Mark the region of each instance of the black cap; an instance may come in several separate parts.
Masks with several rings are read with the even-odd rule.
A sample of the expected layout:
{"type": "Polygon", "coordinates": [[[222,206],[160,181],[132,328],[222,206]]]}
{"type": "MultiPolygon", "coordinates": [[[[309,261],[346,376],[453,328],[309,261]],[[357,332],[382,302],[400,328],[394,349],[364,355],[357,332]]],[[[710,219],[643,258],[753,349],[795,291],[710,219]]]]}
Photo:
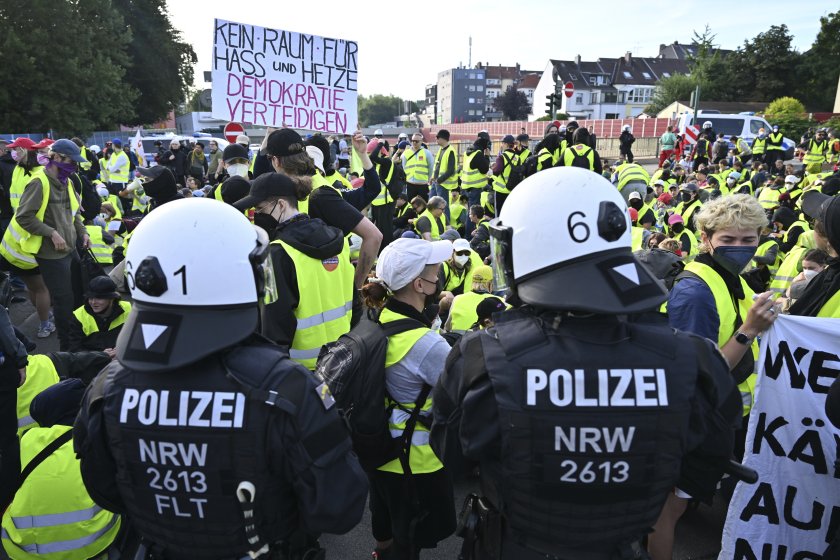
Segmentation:
{"type": "Polygon", "coordinates": [[[476,308],[477,317],[479,323],[484,320],[491,318],[493,313],[504,311],[506,307],[502,300],[495,296],[491,296],[484,299],[479,302],[476,308]]]}
{"type": "Polygon", "coordinates": [[[248,160],[248,152],[247,148],[237,143],[231,143],[224,149],[222,159],[226,163],[234,159],[243,159],[248,160]]]}
{"type": "Polygon", "coordinates": [[[516,136],[516,140],[520,142],[528,142],[530,139],[528,135],[528,134],[523,133],[516,136]]]}
{"type": "Polygon", "coordinates": [[[280,157],[284,157],[304,152],[304,142],[301,136],[297,132],[292,129],[286,128],[282,128],[271,133],[267,139],[266,146],[261,152],[262,154],[280,157]]]}
{"type": "Polygon", "coordinates": [[[317,147],[321,152],[323,156],[323,164],[324,169],[331,169],[333,163],[329,141],[321,134],[316,134],[306,141],[306,145],[317,147]]]}
{"type": "Polygon", "coordinates": [[[33,420],[43,427],[50,427],[56,425],[72,426],[79,412],[86,387],[80,379],[71,378],[59,382],[47,388],[35,396],[30,404],[29,412],[33,420]]]}
{"type": "Polygon", "coordinates": [[[450,138],[450,133],[447,129],[442,129],[437,132],[436,137],[437,138],[441,138],[448,141],[450,138]]]}
{"type": "Polygon", "coordinates": [[[116,299],[120,298],[120,294],[117,291],[117,287],[114,281],[108,276],[98,276],[90,281],[87,293],[85,295],[86,298],[108,299],[116,299]]]}
{"type": "Polygon", "coordinates": [[[243,211],[255,207],[260,203],[270,198],[277,197],[297,197],[296,186],[289,177],[284,174],[278,173],[264,173],[252,181],[249,195],[236,202],[233,206],[238,209],[243,211]]]}
{"type": "Polygon", "coordinates": [[[138,167],[137,170],[141,175],[152,179],[143,184],[143,188],[146,194],[151,197],[156,199],[161,198],[165,200],[174,197],[176,193],[177,183],[173,172],[167,167],[158,165],[150,168],[138,167]]]}
{"type": "Polygon", "coordinates": [[[509,135],[505,135],[502,139],[501,142],[507,144],[512,144],[516,141],[513,135],[507,134],[509,135]]]}

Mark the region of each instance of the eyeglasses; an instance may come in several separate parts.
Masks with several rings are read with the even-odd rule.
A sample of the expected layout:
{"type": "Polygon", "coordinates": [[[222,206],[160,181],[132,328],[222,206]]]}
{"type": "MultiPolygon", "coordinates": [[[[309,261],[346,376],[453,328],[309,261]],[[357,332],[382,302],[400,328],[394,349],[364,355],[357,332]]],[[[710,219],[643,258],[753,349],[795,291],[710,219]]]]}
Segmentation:
{"type": "Polygon", "coordinates": [[[463,250],[461,251],[457,251],[455,254],[458,256],[469,256],[471,252],[470,250],[463,250]]]}
{"type": "Polygon", "coordinates": [[[55,161],[57,157],[59,162],[66,163],[71,162],[72,160],[69,156],[65,156],[61,154],[54,152],[48,153],[48,157],[51,161],[55,161]]]}
{"type": "Polygon", "coordinates": [[[437,279],[433,280],[429,280],[421,276],[419,276],[418,279],[425,281],[431,284],[437,284],[437,279]]]}

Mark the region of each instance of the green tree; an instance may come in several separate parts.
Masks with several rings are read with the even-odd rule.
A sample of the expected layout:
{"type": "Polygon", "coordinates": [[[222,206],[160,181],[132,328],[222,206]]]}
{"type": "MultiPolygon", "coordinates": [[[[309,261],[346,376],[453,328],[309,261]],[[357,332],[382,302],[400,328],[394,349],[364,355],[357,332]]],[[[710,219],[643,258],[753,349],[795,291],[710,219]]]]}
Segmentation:
{"type": "MultiPolygon", "coordinates": [[[[688,62],[691,78],[695,85],[701,85],[701,99],[720,101],[727,101],[735,98],[732,78],[733,74],[730,61],[721,54],[719,46],[715,44],[715,36],[707,24],[701,34],[694,30],[692,43],[695,48],[695,54],[689,58],[688,62]]],[[[681,82],[681,87],[685,89],[685,82],[681,82]]],[[[687,100],[688,96],[682,99],[687,100]]]]}
{"type": "Polygon", "coordinates": [[[812,111],[832,111],[840,73],[840,41],[836,38],[840,37],[840,10],[820,18],[821,27],[811,48],[802,57],[802,75],[798,83],[798,95],[812,111]]]}
{"type": "Polygon", "coordinates": [[[796,98],[786,96],[775,99],[769,104],[765,110],[765,114],[770,117],[785,116],[798,116],[800,117],[806,113],[805,106],[796,98]]]}
{"type": "MultiPolygon", "coordinates": [[[[374,94],[370,96],[358,95],[358,113],[361,126],[366,126],[395,121],[395,117],[404,113],[404,106],[403,99],[393,95],[374,94]]],[[[409,105],[409,113],[417,111],[417,102],[411,101],[409,105]]]]}
{"type": "Polygon", "coordinates": [[[114,0],[115,9],[123,15],[130,31],[130,41],[121,38],[121,43],[126,44],[130,59],[124,81],[139,93],[135,105],[135,117],[129,124],[147,124],[162,119],[181,102],[185,100],[194,81],[193,66],[198,59],[191,45],[182,41],[180,33],[172,26],[167,13],[165,0],[114,0]]]}
{"type": "Polygon", "coordinates": [[[664,78],[658,81],[651,102],[645,109],[645,113],[651,115],[655,115],[672,103],[676,101],[688,101],[697,84],[697,80],[694,76],[690,76],[682,74],[675,74],[667,78],[664,78]]]}
{"type": "Polygon", "coordinates": [[[771,26],[769,30],[759,34],[751,40],[745,41],[743,47],[728,57],[731,68],[738,69],[737,79],[732,81],[732,90],[738,93],[737,97],[743,100],[751,99],[762,100],[776,99],[794,93],[794,85],[797,81],[802,55],[791,47],[793,37],[785,24],[778,26],[771,26]]]}
{"type": "Polygon", "coordinates": [[[520,91],[515,87],[511,87],[493,100],[494,107],[503,113],[505,119],[513,121],[526,119],[531,110],[531,105],[525,93],[520,91]]]}
{"type": "Polygon", "coordinates": [[[113,9],[110,0],[76,0],[72,2],[56,2],[49,0],[11,0],[0,2],[0,52],[4,53],[3,71],[7,79],[6,87],[0,88],[0,122],[6,131],[52,131],[59,135],[84,134],[99,128],[111,128],[134,117],[132,103],[136,97],[136,91],[124,82],[126,66],[129,60],[122,45],[131,36],[126,30],[123,18],[113,9]]]}

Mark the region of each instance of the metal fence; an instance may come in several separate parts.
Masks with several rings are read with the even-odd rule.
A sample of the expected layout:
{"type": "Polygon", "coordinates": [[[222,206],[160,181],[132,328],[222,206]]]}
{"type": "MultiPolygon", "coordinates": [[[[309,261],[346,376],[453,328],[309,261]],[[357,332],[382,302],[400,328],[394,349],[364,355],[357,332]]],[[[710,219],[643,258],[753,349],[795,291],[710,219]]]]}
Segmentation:
{"type": "MultiPolygon", "coordinates": [[[[632,151],[635,157],[656,157],[659,153],[659,138],[637,138],[633,146],[632,151]]],[[[617,159],[619,155],[619,142],[617,138],[596,138],[596,149],[602,159],[617,159]]],[[[458,165],[461,166],[463,154],[473,145],[473,141],[454,141],[450,143],[456,150],[458,157],[458,165]]],[[[491,164],[495,160],[495,156],[498,151],[498,144],[494,143],[491,155],[491,164]]],[[[431,144],[429,148],[434,156],[440,148],[435,144],[431,144]]],[[[530,147],[532,151],[538,142],[532,141],[530,147]]]]}

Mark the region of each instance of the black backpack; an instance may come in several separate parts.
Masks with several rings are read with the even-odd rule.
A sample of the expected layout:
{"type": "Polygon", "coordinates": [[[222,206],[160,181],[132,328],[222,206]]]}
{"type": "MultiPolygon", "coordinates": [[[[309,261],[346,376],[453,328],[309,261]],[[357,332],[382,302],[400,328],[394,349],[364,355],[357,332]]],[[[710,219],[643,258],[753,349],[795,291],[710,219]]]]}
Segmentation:
{"type": "Polygon", "coordinates": [[[326,383],[350,431],[354,449],[363,468],[367,471],[371,471],[397,458],[402,461],[404,472],[410,474],[408,459],[411,437],[417,422],[426,420],[420,418],[420,411],[431,391],[431,385],[425,385],[415,402],[413,410],[402,409],[412,414],[402,435],[398,438],[392,437],[389,427],[389,419],[394,408],[401,405],[385,406],[386,397],[393,402],[387,392],[385,384],[385,365],[388,337],[426,326],[414,319],[402,319],[381,325],[375,318],[369,317],[360,322],[347,333],[322,348],[316,364],[315,377],[326,383]]]}
{"type": "Polygon", "coordinates": [[[509,158],[502,152],[502,156],[510,168],[510,172],[507,181],[506,188],[511,191],[525,178],[522,162],[519,160],[518,156],[514,156],[514,158],[509,158]]]}
{"type": "Polygon", "coordinates": [[[531,154],[525,161],[521,166],[523,177],[529,177],[533,175],[537,172],[538,160],[537,154],[531,154]]]}
{"type": "Polygon", "coordinates": [[[568,149],[573,153],[573,159],[570,165],[574,167],[577,167],[589,170],[591,169],[590,160],[589,162],[588,156],[592,151],[592,147],[587,147],[580,155],[571,145],[568,149]]]}

